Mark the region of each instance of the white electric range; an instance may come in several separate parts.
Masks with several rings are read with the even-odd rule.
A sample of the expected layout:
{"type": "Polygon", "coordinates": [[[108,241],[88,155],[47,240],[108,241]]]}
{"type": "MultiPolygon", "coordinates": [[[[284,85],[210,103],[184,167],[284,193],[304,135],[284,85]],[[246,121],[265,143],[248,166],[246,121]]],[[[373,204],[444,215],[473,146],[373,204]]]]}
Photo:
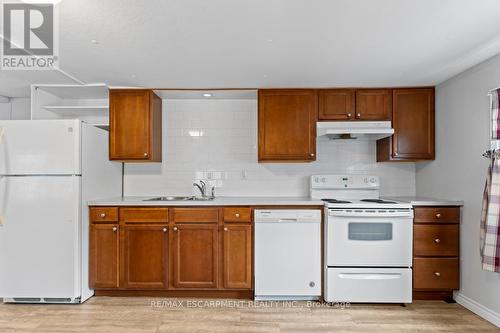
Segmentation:
{"type": "Polygon", "coordinates": [[[389,200],[383,200],[379,198],[380,181],[378,176],[354,175],[312,175],[311,180],[310,193],[311,197],[325,201],[324,264],[324,297],[327,302],[341,302],[412,303],[412,254],[413,210],[410,204],[389,200]]]}

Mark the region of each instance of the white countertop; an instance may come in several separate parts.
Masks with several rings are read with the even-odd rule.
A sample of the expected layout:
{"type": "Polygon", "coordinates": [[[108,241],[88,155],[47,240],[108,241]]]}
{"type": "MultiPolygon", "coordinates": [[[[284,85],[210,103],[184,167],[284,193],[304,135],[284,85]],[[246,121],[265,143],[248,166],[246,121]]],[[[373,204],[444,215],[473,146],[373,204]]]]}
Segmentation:
{"type": "Polygon", "coordinates": [[[88,206],[282,206],[323,206],[324,202],[318,199],[312,199],[308,197],[225,197],[221,196],[209,201],[144,201],[145,199],[149,199],[155,196],[139,197],[134,197],[118,197],[92,201],[88,202],[88,206]]]}
{"type": "Polygon", "coordinates": [[[413,206],[464,206],[464,201],[454,200],[439,199],[435,198],[423,197],[401,196],[403,197],[384,197],[384,199],[391,200],[401,201],[402,202],[409,203],[413,206]]]}

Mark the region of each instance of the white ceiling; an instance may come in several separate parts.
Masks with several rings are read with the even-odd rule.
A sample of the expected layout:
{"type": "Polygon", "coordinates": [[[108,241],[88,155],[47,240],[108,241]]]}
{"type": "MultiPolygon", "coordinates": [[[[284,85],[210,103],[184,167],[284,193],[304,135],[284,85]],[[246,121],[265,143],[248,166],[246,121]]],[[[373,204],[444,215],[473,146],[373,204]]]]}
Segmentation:
{"type": "MultiPolygon", "coordinates": [[[[134,86],[176,88],[279,87],[363,86],[397,86],[434,85],[500,52],[500,0],[254,0],[250,1],[226,0],[63,0],[60,4],[60,69],[85,82],[104,82],[114,86],[134,86]]],[[[41,83],[74,82],[60,74],[52,72],[2,72],[0,74],[0,95],[20,96],[29,94],[28,83],[41,83]]]]}

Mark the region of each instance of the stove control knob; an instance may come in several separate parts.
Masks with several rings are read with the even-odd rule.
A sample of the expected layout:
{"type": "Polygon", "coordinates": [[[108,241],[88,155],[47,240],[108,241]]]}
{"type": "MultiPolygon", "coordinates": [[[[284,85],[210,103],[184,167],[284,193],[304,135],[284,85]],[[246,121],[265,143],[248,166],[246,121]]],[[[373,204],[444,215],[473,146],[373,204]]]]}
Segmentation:
{"type": "Polygon", "coordinates": [[[364,178],[364,183],[368,183],[369,181],[369,179],[368,178],[364,178]]]}
{"type": "Polygon", "coordinates": [[[314,177],[314,181],[315,183],[319,183],[319,177],[314,177]]]}
{"type": "Polygon", "coordinates": [[[376,179],[374,178],[370,178],[370,182],[373,184],[374,183],[376,183],[376,179]]]}
{"type": "Polygon", "coordinates": [[[321,182],[324,183],[326,182],[326,178],[324,176],[322,179],[321,177],[321,182]]]}

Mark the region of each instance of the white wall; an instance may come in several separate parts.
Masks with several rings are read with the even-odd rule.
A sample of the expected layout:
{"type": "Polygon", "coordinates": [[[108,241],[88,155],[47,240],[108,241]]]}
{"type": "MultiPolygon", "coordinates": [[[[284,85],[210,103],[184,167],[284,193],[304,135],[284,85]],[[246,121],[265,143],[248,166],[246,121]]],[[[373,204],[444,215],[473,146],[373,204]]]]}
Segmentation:
{"type": "Polygon", "coordinates": [[[499,55],[439,85],[436,90],[436,161],[417,165],[416,184],[418,195],[465,200],[461,228],[461,289],[458,301],[476,311],[483,307],[483,312],[489,313],[490,319],[500,325],[500,274],[482,271],[479,253],[479,238],[481,203],[488,161],[480,155],[489,147],[489,99],[486,94],[490,89],[500,86],[500,55],[499,55]],[[488,312],[484,307],[492,311],[488,312]]]}
{"type": "Polygon", "coordinates": [[[0,120],[8,120],[13,119],[11,120],[22,119],[30,119],[30,98],[11,98],[8,103],[0,103],[0,120]]]}
{"type": "Polygon", "coordinates": [[[211,171],[220,171],[225,176],[217,190],[217,195],[236,196],[308,196],[309,176],[318,173],[344,173],[375,174],[381,176],[382,195],[415,195],[415,167],[413,163],[376,163],[375,152],[375,142],[362,142],[354,140],[318,141],[317,161],[312,163],[257,164],[257,105],[255,100],[163,100],[163,106],[163,149],[163,164],[127,164],[125,170],[125,195],[159,195],[166,194],[187,195],[194,194],[192,184],[196,177],[196,172],[211,171]],[[189,137],[189,131],[203,131],[203,137],[189,137]],[[247,172],[244,180],[243,172],[247,172]]]}

